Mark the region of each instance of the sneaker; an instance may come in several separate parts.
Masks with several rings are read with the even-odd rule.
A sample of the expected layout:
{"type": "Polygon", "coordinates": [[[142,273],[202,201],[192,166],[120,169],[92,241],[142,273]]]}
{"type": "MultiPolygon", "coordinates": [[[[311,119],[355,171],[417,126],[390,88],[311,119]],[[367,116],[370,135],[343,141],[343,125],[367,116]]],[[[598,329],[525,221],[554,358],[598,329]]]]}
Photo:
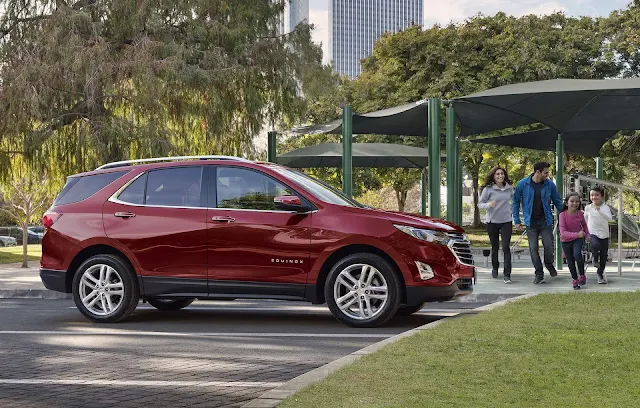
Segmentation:
{"type": "Polygon", "coordinates": [[[573,289],[580,289],[580,285],[579,280],[574,279],[572,282],[573,289]]]}
{"type": "Polygon", "coordinates": [[[493,269],[492,272],[492,276],[494,279],[498,278],[498,271],[497,269],[493,269]]]}
{"type": "Polygon", "coordinates": [[[586,283],[586,275],[580,275],[578,281],[580,285],[585,285],[586,283]]]}
{"type": "Polygon", "coordinates": [[[544,277],[539,275],[536,275],[533,282],[535,284],[540,284],[544,283],[544,277]]]}
{"type": "Polygon", "coordinates": [[[607,282],[604,277],[603,275],[599,274],[597,276],[597,283],[600,284],[606,284],[607,282]]]}
{"type": "Polygon", "coordinates": [[[505,276],[504,279],[504,283],[507,284],[512,284],[512,281],[509,276],[505,276]]]}
{"type": "Polygon", "coordinates": [[[556,277],[557,275],[557,271],[554,266],[552,266],[547,268],[551,277],[556,277]]]}

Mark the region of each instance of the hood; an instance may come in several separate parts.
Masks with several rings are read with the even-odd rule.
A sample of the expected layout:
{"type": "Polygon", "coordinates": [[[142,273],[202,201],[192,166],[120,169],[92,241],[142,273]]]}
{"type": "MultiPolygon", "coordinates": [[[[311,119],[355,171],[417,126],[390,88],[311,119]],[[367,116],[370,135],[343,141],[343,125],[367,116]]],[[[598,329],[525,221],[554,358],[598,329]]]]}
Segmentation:
{"type": "Polygon", "coordinates": [[[464,229],[455,224],[445,220],[424,216],[417,214],[401,213],[403,212],[380,210],[381,209],[349,207],[342,207],[348,211],[360,213],[383,218],[388,220],[395,224],[405,225],[414,227],[434,230],[448,232],[464,232],[464,229]]]}

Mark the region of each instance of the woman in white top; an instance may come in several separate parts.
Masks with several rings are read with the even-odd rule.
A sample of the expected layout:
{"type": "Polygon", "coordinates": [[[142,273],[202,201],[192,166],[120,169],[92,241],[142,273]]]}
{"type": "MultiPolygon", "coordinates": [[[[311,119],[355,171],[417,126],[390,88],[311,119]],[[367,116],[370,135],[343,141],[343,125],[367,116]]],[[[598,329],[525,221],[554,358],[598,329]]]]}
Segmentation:
{"type": "Polygon", "coordinates": [[[514,191],[509,178],[507,172],[504,168],[497,166],[492,169],[486,177],[482,192],[478,203],[478,207],[487,210],[486,219],[486,225],[492,248],[491,252],[492,258],[492,277],[497,279],[499,264],[498,258],[499,242],[499,238],[502,237],[502,246],[504,257],[504,282],[508,284],[512,283],[510,276],[512,267],[511,262],[510,244],[512,232],[512,215],[511,202],[514,191]]]}
{"type": "Polygon", "coordinates": [[[591,247],[593,254],[594,265],[597,269],[598,284],[605,284],[606,282],[603,275],[607,260],[608,255],[609,237],[609,221],[613,220],[611,209],[603,202],[604,196],[604,187],[598,186],[591,189],[590,194],[590,199],[592,203],[586,206],[584,212],[584,217],[591,235],[591,247]]]}

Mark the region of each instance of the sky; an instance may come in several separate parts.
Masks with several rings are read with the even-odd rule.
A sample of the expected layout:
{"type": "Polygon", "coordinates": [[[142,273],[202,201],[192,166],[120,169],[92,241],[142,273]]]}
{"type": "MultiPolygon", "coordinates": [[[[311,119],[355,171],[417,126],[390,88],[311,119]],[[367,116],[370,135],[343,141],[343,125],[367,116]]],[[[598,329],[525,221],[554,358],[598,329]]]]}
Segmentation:
{"type": "MultiPolygon", "coordinates": [[[[605,16],[614,10],[625,8],[631,0],[482,0],[424,0],[424,23],[427,28],[437,23],[444,25],[450,22],[458,22],[477,14],[492,15],[500,11],[516,16],[531,14],[549,14],[557,11],[561,11],[570,16],[605,16]]],[[[309,0],[309,20],[315,27],[313,34],[314,41],[322,44],[324,58],[323,62],[328,64],[328,44],[329,38],[328,5],[330,0],[309,0]]]]}

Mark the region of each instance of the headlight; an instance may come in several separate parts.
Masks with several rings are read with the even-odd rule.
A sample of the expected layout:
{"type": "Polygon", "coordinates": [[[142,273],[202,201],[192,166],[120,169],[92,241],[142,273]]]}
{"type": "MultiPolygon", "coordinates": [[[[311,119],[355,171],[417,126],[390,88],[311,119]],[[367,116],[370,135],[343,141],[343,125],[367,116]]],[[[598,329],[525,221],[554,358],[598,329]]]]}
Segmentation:
{"type": "Polygon", "coordinates": [[[438,243],[438,244],[447,245],[451,239],[447,233],[440,231],[436,231],[416,228],[402,225],[398,225],[394,224],[395,227],[399,229],[399,230],[408,234],[415,238],[429,242],[438,243]]]}

